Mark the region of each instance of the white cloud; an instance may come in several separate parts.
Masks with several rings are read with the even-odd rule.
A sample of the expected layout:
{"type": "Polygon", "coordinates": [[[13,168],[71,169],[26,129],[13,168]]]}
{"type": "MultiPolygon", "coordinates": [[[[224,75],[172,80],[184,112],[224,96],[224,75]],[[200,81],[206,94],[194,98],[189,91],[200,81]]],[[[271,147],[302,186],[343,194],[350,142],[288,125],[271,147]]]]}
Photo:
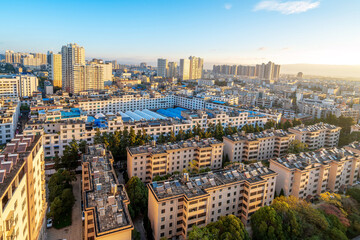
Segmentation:
{"type": "Polygon", "coordinates": [[[257,4],[254,8],[254,11],[264,10],[269,11],[276,11],[286,15],[305,12],[312,9],[319,7],[320,3],[320,1],[307,0],[301,1],[285,1],[275,0],[272,0],[268,1],[262,1],[257,4]]]}
{"type": "Polygon", "coordinates": [[[228,3],[227,2],[224,6],[224,7],[226,10],[230,10],[232,8],[232,4],[228,3]]]}

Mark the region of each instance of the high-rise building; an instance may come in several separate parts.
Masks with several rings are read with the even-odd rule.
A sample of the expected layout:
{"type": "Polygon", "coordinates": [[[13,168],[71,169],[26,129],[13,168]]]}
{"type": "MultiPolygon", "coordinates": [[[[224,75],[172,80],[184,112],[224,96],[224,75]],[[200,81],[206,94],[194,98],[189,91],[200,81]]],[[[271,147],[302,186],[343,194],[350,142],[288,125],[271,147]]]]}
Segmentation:
{"type": "Polygon", "coordinates": [[[278,65],[274,64],[274,69],[272,78],[274,79],[272,80],[278,80],[280,75],[280,65],[278,65]]]}
{"type": "Polygon", "coordinates": [[[198,57],[190,56],[189,58],[190,62],[189,73],[189,79],[200,79],[202,77],[203,65],[203,59],[198,57]]]}
{"type": "Polygon", "coordinates": [[[265,66],[264,75],[264,79],[268,80],[272,80],[273,79],[274,71],[274,63],[270,62],[268,62],[265,66]]]}
{"type": "Polygon", "coordinates": [[[180,59],[180,67],[179,74],[181,79],[184,80],[189,80],[190,74],[189,76],[190,72],[190,60],[188,59],[180,59]]]}
{"type": "Polygon", "coordinates": [[[104,89],[104,84],[105,78],[104,80],[105,74],[105,68],[108,70],[111,65],[103,64],[88,64],[84,67],[86,68],[85,77],[85,89],[82,90],[99,90],[104,89]]]}
{"type": "Polygon", "coordinates": [[[32,56],[34,55],[28,55],[30,56],[23,57],[21,60],[22,65],[27,68],[34,69],[40,69],[40,68],[42,64],[42,59],[37,57],[32,56]]]}
{"type": "Polygon", "coordinates": [[[168,72],[167,76],[171,78],[174,77],[178,76],[177,75],[177,63],[175,62],[169,62],[168,65],[168,72]]]}
{"type": "Polygon", "coordinates": [[[61,89],[62,85],[62,58],[61,54],[56,54],[50,53],[49,56],[50,67],[49,70],[49,79],[53,81],[53,86],[60,87],[61,89]]]}
{"type": "Polygon", "coordinates": [[[165,59],[159,58],[157,61],[157,75],[162,77],[166,77],[167,76],[168,68],[168,63],[167,59],[165,59]]]}
{"type": "Polygon", "coordinates": [[[71,85],[73,87],[78,84],[72,82],[76,79],[74,79],[74,75],[73,73],[75,64],[76,65],[85,65],[85,49],[76,44],[69,44],[67,45],[62,47],[61,53],[62,55],[62,86],[63,90],[69,92],[73,91],[73,89],[71,89],[71,85]]]}
{"type": "Polygon", "coordinates": [[[0,239],[25,239],[34,240],[46,238],[46,214],[47,206],[46,197],[45,168],[42,135],[30,135],[26,136],[18,135],[8,143],[5,148],[1,153],[0,182],[1,182],[0,195],[1,199],[0,218],[2,225],[2,230],[0,233],[0,239]]]}

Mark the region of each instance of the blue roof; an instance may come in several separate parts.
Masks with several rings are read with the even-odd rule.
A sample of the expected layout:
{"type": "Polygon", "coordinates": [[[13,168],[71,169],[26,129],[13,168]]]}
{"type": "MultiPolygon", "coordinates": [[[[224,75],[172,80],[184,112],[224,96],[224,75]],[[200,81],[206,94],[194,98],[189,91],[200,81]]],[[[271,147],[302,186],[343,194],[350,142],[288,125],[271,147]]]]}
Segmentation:
{"type": "Polygon", "coordinates": [[[227,102],[219,101],[214,100],[213,103],[224,104],[227,102]]]}

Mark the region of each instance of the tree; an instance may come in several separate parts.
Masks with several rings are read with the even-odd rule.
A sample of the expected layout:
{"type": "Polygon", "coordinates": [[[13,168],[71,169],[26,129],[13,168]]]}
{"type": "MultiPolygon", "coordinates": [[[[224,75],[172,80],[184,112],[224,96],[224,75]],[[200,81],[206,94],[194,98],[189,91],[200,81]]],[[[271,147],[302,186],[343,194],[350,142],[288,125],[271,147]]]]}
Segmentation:
{"type": "Polygon", "coordinates": [[[308,149],[308,145],[298,140],[294,140],[289,144],[288,153],[293,153],[295,154],[309,150],[308,149]]]}
{"type": "Polygon", "coordinates": [[[169,134],[168,138],[169,142],[175,142],[176,140],[175,134],[174,133],[172,129],[171,132],[169,134]]]}
{"type": "Polygon", "coordinates": [[[75,200],[72,189],[71,183],[75,178],[74,174],[66,170],[60,169],[56,173],[52,175],[48,183],[49,195],[49,201],[51,202],[50,207],[50,211],[47,217],[53,217],[54,227],[59,228],[71,225],[71,218],[72,208],[75,202],[75,200]]]}
{"type": "Polygon", "coordinates": [[[268,129],[275,128],[276,123],[275,122],[274,120],[270,120],[266,122],[264,126],[264,129],[268,129]]]}
{"type": "Polygon", "coordinates": [[[241,220],[233,215],[224,216],[220,217],[218,221],[209,224],[205,227],[201,228],[194,226],[192,231],[189,234],[189,240],[201,239],[210,240],[218,240],[222,239],[233,240],[249,240],[250,238],[241,220]]]}
{"type": "Polygon", "coordinates": [[[60,160],[60,164],[58,164],[59,167],[64,168],[70,171],[73,170],[74,170],[78,167],[79,163],[78,161],[80,158],[80,151],[79,146],[76,140],[74,138],[65,148],[63,155],[60,160]]]}
{"type": "Polygon", "coordinates": [[[360,190],[359,188],[355,188],[356,187],[352,188],[348,188],[346,192],[346,195],[348,195],[352,197],[354,199],[359,203],[360,203],[360,190]]]}
{"type": "Polygon", "coordinates": [[[282,227],[282,220],[275,210],[272,207],[268,206],[264,206],[258,210],[252,215],[251,220],[251,224],[253,232],[253,239],[257,239],[261,240],[266,239],[270,240],[285,239],[285,238],[282,227]]]}
{"type": "Polygon", "coordinates": [[[64,189],[69,188],[71,188],[71,182],[75,180],[76,178],[74,174],[69,171],[61,169],[54,174],[53,174],[49,180],[48,184],[49,194],[49,201],[52,202],[55,198],[57,196],[61,195],[64,189]]]}
{"type": "Polygon", "coordinates": [[[103,139],[101,135],[101,133],[98,127],[96,130],[96,132],[94,138],[94,144],[98,144],[103,143],[103,139]]]}
{"type": "Polygon", "coordinates": [[[81,140],[79,144],[79,149],[82,154],[85,154],[86,150],[87,142],[85,140],[81,140]]]}
{"type": "Polygon", "coordinates": [[[147,204],[148,194],[147,189],[145,186],[138,177],[134,176],[127,182],[125,187],[130,201],[129,210],[132,218],[140,214],[140,213],[144,213],[144,210],[147,209],[147,204]]]}

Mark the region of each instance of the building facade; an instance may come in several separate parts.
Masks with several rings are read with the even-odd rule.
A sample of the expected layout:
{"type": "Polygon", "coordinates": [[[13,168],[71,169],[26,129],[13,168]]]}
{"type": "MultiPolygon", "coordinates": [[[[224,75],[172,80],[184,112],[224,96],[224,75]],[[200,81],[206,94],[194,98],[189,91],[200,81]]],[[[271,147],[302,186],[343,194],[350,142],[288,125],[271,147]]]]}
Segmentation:
{"type": "Polygon", "coordinates": [[[7,144],[4,150],[0,153],[1,163],[0,176],[1,186],[0,190],[1,200],[1,210],[0,220],[3,226],[0,234],[0,238],[5,239],[28,239],[33,240],[42,239],[46,240],[46,212],[47,208],[45,179],[44,168],[44,158],[42,140],[42,136],[38,135],[26,136],[26,137],[18,135],[11,142],[7,144]]]}
{"type": "Polygon", "coordinates": [[[296,135],[295,139],[301,142],[306,144],[310,150],[315,150],[323,147],[328,148],[332,148],[337,146],[338,144],[341,128],[334,125],[323,123],[318,123],[318,124],[307,126],[302,125],[288,129],[288,131],[296,135]]]}
{"type": "Polygon", "coordinates": [[[267,130],[257,133],[238,133],[231,136],[223,136],[224,148],[224,154],[228,156],[230,161],[240,162],[244,161],[246,162],[266,160],[275,157],[279,157],[284,155],[287,153],[290,143],[295,139],[295,135],[285,131],[281,130],[267,130]]]}
{"type": "Polygon", "coordinates": [[[51,53],[49,56],[50,64],[49,79],[53,81],[53,86],[56,87],[62,87],[62,59],[61,54],[55,54],[51,53]]]}
{"type": "Polygon", "coordinates": [[[335,148],[331,149],[322,149],[318,151],[301,153],[298,155],[290,154],[284,157],[273,159],[270,160],[270,169],[278,173],[278,176],[276,184],[276,192],[279,193],[282,189],[287,197],[289,195],[304,199],[308,197],[312,197],[320,194],[326,191],[338,192],[339,190],[343,190],[348,186],[353,185],[358,177],[360,162],[360,156],[344,148],[339,149],[335,148]]]}
{"type": "Polygon", "coordinates": [[[182,178],[161,182],[154,182],[147,185],[149,190],[148,199],[148,216],[150,220],[154,239],[158,240],[163,237],[169,238],[176,237],[186,239],[193,226],[203,227],[212,222],[216,221],[222,216],[232,214],[239,217],[244,223],[248,223],[252,214],[262,206],[271,204],[274,197],[275,191],[276,173],[257,163],[245,166],[241,166],[237,169],[220,170],[189,177],[186,173],[182,178]]]}
{"type": "Polygon", "coordinates": [[[128,209],[130,202],[125,190],[125,186],[118,183],[117,177],[113,168],[113,158],[110,152],[106,150],[103,145],[93,145],[88,147],[87,154],[83,156],[82,167],[82,197],[84,204],[84,240],[107,240],[114,239],[131,240],[131,232],[134,228],[128,209]]]}
{"type": "Polygon", "coordinates": [[[156,176],[165,176],[166,174],[170,174],[192,168],[197,171],[208,168],[209,169],[216,169],[221,168],[222,163],[223,143],[210,137],[209,139],[192,139],[184,141],[172,143],[145,146],[131,147],[127,149],[127,170],[129,178],[136,176],[145,182],[150,182],[156,176]]]}
{"type": "Polygon", "coordinates": [[[74,78],[74,69],[73,69],[75,65],[85,65],[85,48],[81,47],[76,44],[69,44],[67,45],[62,47],[61,51],[62,59],[62,87],[64,91],[69,92],[73,92],[74,90],[74,86],[77,86],[78,84],[73,82],[79,80],[76,78],[74,78]]]}

